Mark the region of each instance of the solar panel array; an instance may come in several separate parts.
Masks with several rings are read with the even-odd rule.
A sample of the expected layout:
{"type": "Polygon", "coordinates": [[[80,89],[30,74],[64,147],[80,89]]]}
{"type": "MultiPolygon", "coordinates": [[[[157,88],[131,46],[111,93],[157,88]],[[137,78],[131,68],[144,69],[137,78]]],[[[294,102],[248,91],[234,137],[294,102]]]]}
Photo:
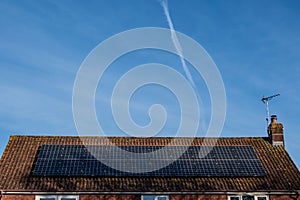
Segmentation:
{"type": "MultiPolygon", "coordinates": [[[[86,147],[82,145],[44,145],[40,147],[32,173],[35,176],[125,176],[188,176],[211,177],[233,177],[266,176],[265,171],[252,146],[192,146],[188,147],[176,146],[168,147],[170,148],[162,158],[157,157],[145,160],[129,159],[115,152],[113,147],[109,146],[90,146],[86,147]],[[174,158],[177,154],[176,153],[181,152],[183,147],[188,149],[181,157],[165,167],[154,171],[141,173],[131,173],[117,170],[107,166],[95,158],[99,156],[101,159],[116,163],[122,167],[131,167],[131,171],[139,171],[133,167],[148,167],[145,165],[158,166],[163,161],[174,158]],[[145,163],[142,166],[138,163],[145,163]]],[[[147,153],[158,150],[163,147],[157,146],[119,146],[124,150],[136,153],[147,153]]]]}

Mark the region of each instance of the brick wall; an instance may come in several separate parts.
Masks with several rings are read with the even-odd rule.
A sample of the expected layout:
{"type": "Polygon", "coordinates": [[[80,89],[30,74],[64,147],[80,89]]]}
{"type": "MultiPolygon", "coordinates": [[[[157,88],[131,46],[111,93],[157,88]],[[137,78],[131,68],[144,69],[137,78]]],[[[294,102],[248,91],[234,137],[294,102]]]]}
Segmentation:
{"type": "Polygon", "coordinates": [[[33,195],[4,195],[1,200],[35,200],[35,196],[33,195]]]}
{"type": "Polygon", "coordinates": [[[293,196],[287,195],[270,195],[270,200],[297,200],[295,199],[300,200],[300,196],[297,197],[296,195],[291,195],[293,196]]]}

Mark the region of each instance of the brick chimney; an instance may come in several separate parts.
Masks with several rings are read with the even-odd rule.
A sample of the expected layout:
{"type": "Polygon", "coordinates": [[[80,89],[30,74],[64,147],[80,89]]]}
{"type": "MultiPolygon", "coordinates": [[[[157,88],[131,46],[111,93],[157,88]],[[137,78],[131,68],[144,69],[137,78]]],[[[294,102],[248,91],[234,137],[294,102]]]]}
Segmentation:
{"type": "Polygon", "coordinates": [[[271,118],[271,122],[269,126],[268,127],[268,134],[270,142],[273,146],[284,146],[284,135],[283,126],[282,124],[277,122],[277,117],[276,115],[272,115],[271,118]]]}

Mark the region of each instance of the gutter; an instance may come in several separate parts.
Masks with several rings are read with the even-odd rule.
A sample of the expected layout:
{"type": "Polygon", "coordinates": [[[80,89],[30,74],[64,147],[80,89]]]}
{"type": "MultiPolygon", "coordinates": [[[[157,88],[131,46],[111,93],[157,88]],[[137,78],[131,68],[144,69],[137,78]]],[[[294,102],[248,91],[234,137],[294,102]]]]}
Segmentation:
{"type": "Polygon", "coordinates": [[[299,196],[299,191],[296,191],[296,194],[292,195],[290,195],[291,198],[297,200],[298,200],[298,199],[300,195],[299,196]]]}
{"type": "Polygon", "coordinates": [[[291,192],[286,191],[270,192],[239,192],[241,191],[233,192],[211,192],[207,191],[207,192],[203,191],[195,192],[113,192],[115,191],[107,192],[100,192],[96,191],[92,192],[58,192],[28,191],[23,191],[25,192],[19,191],[1,191],[1,193],[0,200],[1,200],[2,195],[85,195],[106,194],[112,194],[119,195],[123,194],[126,195],[135,194],[144,195],[151,194],[156,195],[154,194],[165,195],[183,195],[187,194],[192,195],[192,194],[197,195],[207,194],[214,195],[237,195],[241,194],[254,195],[261,195],[259,194],[268,195],[295,195],[297,200],[299,196],[299,192],[295,191],[289,191],[291,192]]]}

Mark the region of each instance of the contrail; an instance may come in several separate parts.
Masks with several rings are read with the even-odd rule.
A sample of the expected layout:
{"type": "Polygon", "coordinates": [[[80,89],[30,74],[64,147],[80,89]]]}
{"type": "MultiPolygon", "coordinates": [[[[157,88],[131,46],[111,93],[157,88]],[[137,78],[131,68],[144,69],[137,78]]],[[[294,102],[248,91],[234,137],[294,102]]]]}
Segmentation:
{"type": "Polygon", "coordinates": [[[205,109],[204,110],[203,102],[201,97],[197,91],[197,88],[195,84],[191,74],[188,68],[184,59],[183,52],[179,41],[175,31],[174,26],[171,19],[169,12],[168,5],[168,0],[160,0],[160,3],[163,8],[165,16],[166,16],[171,33],[171,38],[178,55],[179,55],[183,68],[183,69],[188,80],[191,84],[195,91],[199,101],[198,102],[200,107],[203,108],[201,113],[200,127],[202,127],[204,130],[207,129],[207,125],[204,113],[205,109]]]}
{"type": "Polygon", "coordinates": [[[171,33],[171,38],[172,40],[178,55],[179,55],[183,68],[184,71],[187,77],[187,78],[194,88],[195,88],[195,84],[191,74],[188,68],[184,59],[184,58],[181,46],[175,31],[171,18],[169,13],[168,4],[167,0],[162,0],[160,1],[162,8],[163,6],[164,13],[166,16],[171,33]]]}

